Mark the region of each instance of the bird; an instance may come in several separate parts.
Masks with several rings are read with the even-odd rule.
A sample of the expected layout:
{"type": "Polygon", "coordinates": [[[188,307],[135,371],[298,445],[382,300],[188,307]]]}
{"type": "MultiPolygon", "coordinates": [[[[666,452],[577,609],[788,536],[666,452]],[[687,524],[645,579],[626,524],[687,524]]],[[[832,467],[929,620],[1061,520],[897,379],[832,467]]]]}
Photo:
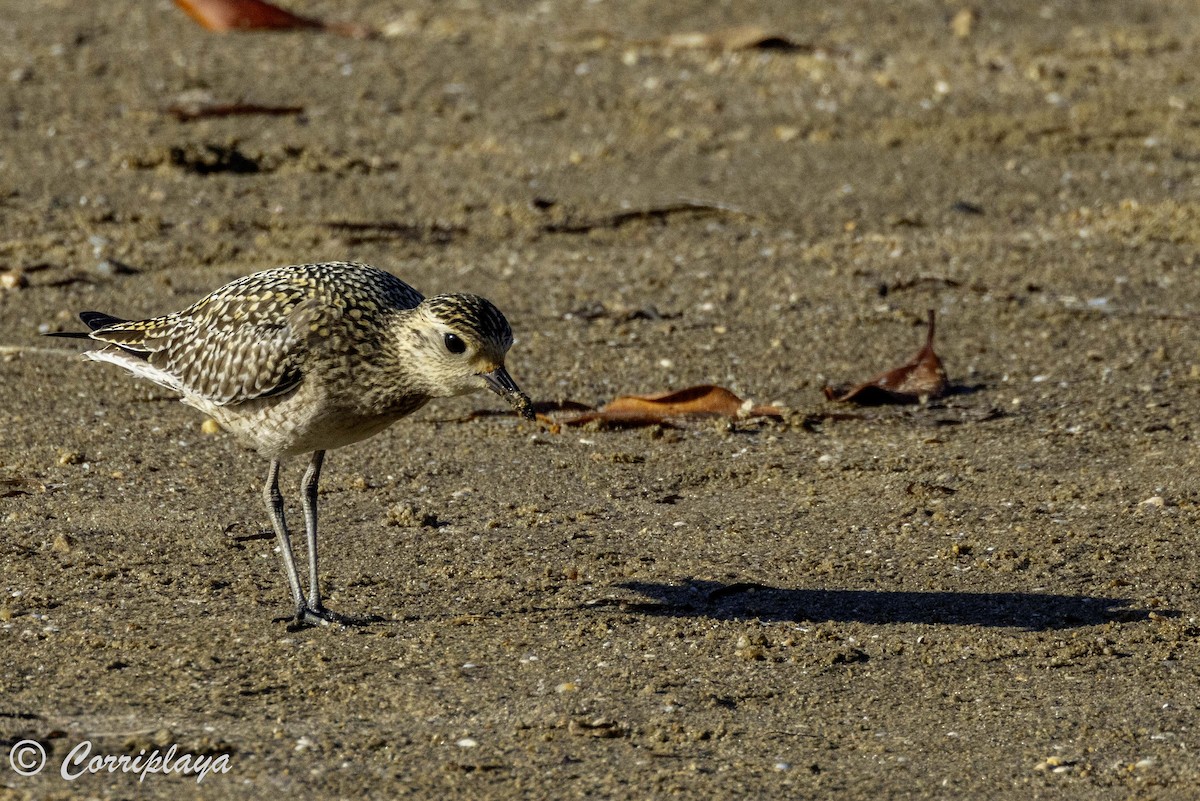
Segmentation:
{"type": "Polygon", "coordinates": [[[271,461],[262,493],[278,543],[294,603],[293,623],[298,626],[357,623],[357,619],[331,611],[323,605],[318,576],[318,485],[326,452],[371,437],[434,399],[464,395],[486,389],[501,395],[524,419],[535,420],[533,404],[508,373],[504,359],[514,340],[508,321],[491,302],[474,294],[442,294],[427,298],[389,272],[359,262],[325,262],[274,267],[233,280],[182,310],[145,320],[127,320],[91,310],[78,314],[88,332],[56,332],[52,335],[96,340],[102,347],[83,352],[85,359],[112,364],[179,394],[182,401],[206,414],[237,439],[271,461]],[[278,477],[284,458],[307,454],[311,455],[300,486],[308,556],[309,590],[304,593],[292,548],[278,477]]]}

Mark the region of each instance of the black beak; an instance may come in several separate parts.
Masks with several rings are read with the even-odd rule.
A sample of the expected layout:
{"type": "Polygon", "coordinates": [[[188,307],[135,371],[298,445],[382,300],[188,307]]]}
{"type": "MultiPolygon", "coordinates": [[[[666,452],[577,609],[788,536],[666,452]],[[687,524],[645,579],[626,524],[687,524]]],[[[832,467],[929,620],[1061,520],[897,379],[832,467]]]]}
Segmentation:
{"type": "Polygon", "coordinates": [[[482,375],[488,387],[509,402],[520,415],[529,420],[534,420],[536,416],[530,399],[517,385],[507,371],[504,366],[499,366],[492,371],[482,375]]]}

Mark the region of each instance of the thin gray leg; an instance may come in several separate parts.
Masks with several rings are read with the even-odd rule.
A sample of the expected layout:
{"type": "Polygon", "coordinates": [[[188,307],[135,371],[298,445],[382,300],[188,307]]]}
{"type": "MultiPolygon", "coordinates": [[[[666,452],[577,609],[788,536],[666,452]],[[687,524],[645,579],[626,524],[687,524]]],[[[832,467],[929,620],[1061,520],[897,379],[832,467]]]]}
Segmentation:
{"type": "Polygon", "coordinates": [[[278,486],[278,476],[281,464],[280,460],[273,459],[263,493],[280,548],[287,576],[294,598],[297,620],[302,620],[307,607],[292,550],[286,523],[283,498],[278,486]]]}
{"type": "Polygon", "coordinates": [[[323,462],[325,451],[319,450],[314,452],[301,484],[303,507],[306,526],[310,587],[308,601],[310,609],[316,612],[324,611],[319,589],[318,574],[317,528],[318,524],[318,484],[323,462]]]}
{"type": "Polygon", "coordinates": [[[295,625],[328,625],[332,623],[347,625],[360,625],[380,620],[374,617],[360,618],[344,616],[323,608],[319,594],[317,544],[317,492],[319,479],[325,451],[315,451],[301,484],[303,510],[305,515],[309,560],[311,591],[309,598],[305,599],[295,561],[286,524],[283,498],[278,487],[279,459],[273,460],[264,490],[264,495],[278,539],[285,567],[296,605],[295,625]]]}

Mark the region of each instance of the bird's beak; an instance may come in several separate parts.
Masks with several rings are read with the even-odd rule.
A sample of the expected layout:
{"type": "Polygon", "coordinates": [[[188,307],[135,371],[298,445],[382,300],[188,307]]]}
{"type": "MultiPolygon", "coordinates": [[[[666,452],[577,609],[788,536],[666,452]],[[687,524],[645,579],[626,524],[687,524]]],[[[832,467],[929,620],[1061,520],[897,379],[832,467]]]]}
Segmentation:
{"type": "Polygon", "coordinates": [[[508,401],[521,416],[529,420],[535,420],[535,414],[531,400],[517,385],[507,371],[502,365],[489,372],[481,375],[489,388],[508,401]]]}

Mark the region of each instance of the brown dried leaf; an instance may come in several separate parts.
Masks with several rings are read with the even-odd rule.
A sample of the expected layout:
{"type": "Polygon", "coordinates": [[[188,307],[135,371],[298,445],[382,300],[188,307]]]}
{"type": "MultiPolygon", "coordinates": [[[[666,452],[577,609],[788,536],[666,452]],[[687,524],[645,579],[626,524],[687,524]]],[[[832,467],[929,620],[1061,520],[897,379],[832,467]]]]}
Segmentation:
{"type": "Polygon", "coordinates": [[[199,24],[209,30],[219,32],[242,30],[320,29],[355,38],[368,38],[374,34],[368,27],[347,23],[327,23],[323,21],[294,14],[263,0],[174,0],[175,4],[199,24]]]}
{"type": "Polygon", "coordinates": [[[174,0],[175,4],[202,26],[209,30],[220,32],[235,30],[269,30],[304,28],[322,28],[322,23],[317,20],[299,16],[261,0],[174,0]]]}
{"type": "Polygon", "coordinates": [[[949,382],[943,365],[933,348],[935,329],[935,312],[929,309],[927,338],[924,347],[908,363],[880,374],[844,392],[828,386],[822,388],[827,399],[864,405],[875,405],[891,403],[912,403],[943,397],[949,389],[949,382]]]}
{"type": "Polygon", "coordinates": [[[785,412],[778,407],[754,405],[743,400],[726,388],[710,385],[700,385],[684,389],[653,394],[624,396],[617,398],[598,410],[587,411],[562,421],[563,425],[581,425],[594,421],[620,426],[633,427],[661,424],[673,418],[715,416],[732,418],[765,416],[782,418],[785,412]]]}

